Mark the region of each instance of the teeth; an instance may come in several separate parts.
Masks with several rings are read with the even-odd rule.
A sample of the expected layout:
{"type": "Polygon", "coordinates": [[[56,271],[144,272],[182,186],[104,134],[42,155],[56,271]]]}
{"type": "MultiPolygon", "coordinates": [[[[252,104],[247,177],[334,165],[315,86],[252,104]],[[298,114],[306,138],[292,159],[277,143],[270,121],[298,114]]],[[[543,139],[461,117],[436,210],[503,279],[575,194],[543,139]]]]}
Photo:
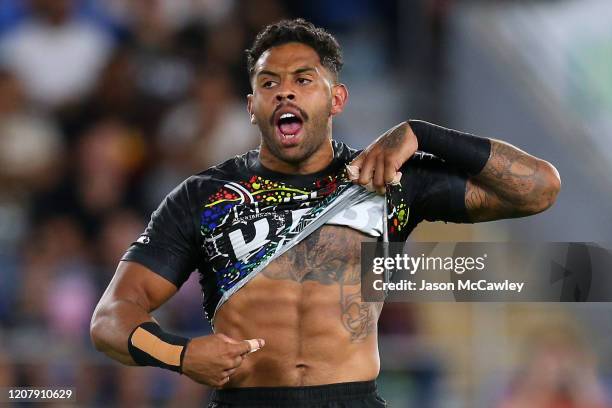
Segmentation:
{"type": "Polygon", "coordinates": [[[297,117],[294,114],[290,113],[285,113],[280,116],[280,119],[290,118],[297,117]]]}

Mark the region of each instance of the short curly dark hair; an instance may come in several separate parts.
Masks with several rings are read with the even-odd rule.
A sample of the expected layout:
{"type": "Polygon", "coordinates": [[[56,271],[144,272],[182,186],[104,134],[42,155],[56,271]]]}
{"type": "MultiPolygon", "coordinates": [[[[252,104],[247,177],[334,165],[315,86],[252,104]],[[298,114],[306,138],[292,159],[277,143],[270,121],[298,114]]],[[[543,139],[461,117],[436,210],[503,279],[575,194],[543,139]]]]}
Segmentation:
{"type": "Polygon", "coordinates": [[[251,48],[246,50],[248,71],[250,78],[253,75],[256,62],[265,51],[275,46],[291,42],[298,42],[309,46],[316,51],[321,61],[321,64],[333,73],[336,79],[343,66],[343,60],[341,48],[337,40],[328,32],[324,29],[316,26],[309,22],[301,18],[290,20],[282,20],[276,23],[268,25],[261,31],[257,35],[251,48]]]}

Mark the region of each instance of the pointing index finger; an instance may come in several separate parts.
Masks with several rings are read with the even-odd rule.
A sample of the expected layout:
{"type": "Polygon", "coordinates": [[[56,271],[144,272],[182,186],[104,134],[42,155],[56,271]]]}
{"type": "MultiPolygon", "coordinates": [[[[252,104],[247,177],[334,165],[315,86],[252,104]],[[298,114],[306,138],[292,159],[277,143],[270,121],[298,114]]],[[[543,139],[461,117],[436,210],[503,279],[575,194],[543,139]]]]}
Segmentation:
{"type": "Polygon", "coordinates": [[[251,353],[258,350],[264,346],[266,342],[262,339],[250,339],[248,340],[244,340],[245,348],[243,352],[240,354],[244,354],[251,353]]]}

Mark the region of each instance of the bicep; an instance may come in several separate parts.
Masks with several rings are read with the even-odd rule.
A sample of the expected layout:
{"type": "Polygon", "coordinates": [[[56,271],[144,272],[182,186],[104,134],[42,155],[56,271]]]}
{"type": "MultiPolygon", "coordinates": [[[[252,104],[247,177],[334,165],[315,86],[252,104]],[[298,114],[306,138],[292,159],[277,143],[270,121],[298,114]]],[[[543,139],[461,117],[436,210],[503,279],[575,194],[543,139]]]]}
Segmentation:
{"type": "Polygon", "coordinates": [[[96,349],[105,353],[112,358],[125,364],[132,365],[135,364],[128,351],[128,338],[133,329],[143,322],[154,320],[150,313],[168,300],[177,290],[176,286],[144,266],[133,262],[121,262],[118,267],[114,276],[97,306],[92,317],[90,332],[96,349]]]}
{"type": "Polygon", "coordinates": [[[174,284],[148,268],[138,263],[122,261],[119,264],[114,276],[111,281],[102,298],[101,303],[111,303],[119,301],[124,301],[136,304],[148,313],[156,309],[163,304],[175,294],[178,289],[174,284]]]}
{"type": "Polygon", "coordinates": [[[470,178],[466,182],[465,201],[466,210],[471,222],[483,222],[496,220],[504,218],[520,217],[522,215],[516,211],[516,209],[488,187],[482,185],[470,178]]]}

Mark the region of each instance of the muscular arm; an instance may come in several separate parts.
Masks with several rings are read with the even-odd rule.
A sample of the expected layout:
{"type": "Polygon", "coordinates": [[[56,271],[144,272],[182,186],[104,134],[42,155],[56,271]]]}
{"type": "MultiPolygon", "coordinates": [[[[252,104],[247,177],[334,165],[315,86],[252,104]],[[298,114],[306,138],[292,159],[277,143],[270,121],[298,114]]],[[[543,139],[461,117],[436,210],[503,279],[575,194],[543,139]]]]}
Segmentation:
{"type": "Polygon", "coordinates": [[[90,332],[92,340],[97,350],[102,351],[110,357],[126,365],[136,365],[128,352],[128,337],[134,328],[144,322],[154,320],[150,313],[168,300],[177,291],[176,287],[165,279],[140,264],[129,262],[120,262],[114,277],[100,300],[94,312],[91,323],[90,332]]]}
{"type": "Polygon", "coordinates": [[[465,203],[469,217],[472,222],[478,222],[531,215],[545,210],[553,204],[560,189],[560,176],[552,164],[531,155],[503,141],[490,139],[490,153],[487,149],[488,157],[483,155],[482,143],[477,142],[479,138],[418,121],[412,124],[418,126],[421,133],[432,132],[434,136],[426,135],[420,139],[437,138],[427,144],[434,147],[433,151],[422,147],[410,124],[406,122],[399,124],[382,135],[351,163],[360,170],[359,175],[355,182],[365,185],[371,182],[378,191],[384,191],[384,184],[392,181],[402,165],[414,154],[417,149],[433,154],[458,169],[472,174],[466,180],[465,203]],[[480,161],[484,165],[475,172],[474,161],[480,161]],[[465,144],[470,144],[469,148],[464,148],[465,144]]]}
{"type": "MultiPolygon", "coordinates": [[[[156,320],[149,314],[163,304],[177,292],[177,287],[165,279],[138,263],[121,262],[112,280],[97,306],[92,317],[90,331],[92,340],[97,350],[102,351],[110,357],[126,365],[136,365],[128,350],[128,339],[132,331],[143,322],[156,320]]],[[[263,339],[255,339],[244,341],[233,339],[220,333],[212,335],[196,337],[191,340],[186,350],[181,372],[197,382],[215,387],[221,387],[228,382],[229,378],[242,363],[247,353],[253,350],[253,343],[258,344],[257,348],[263,347],[265,343],[263,339]]]]}
{"type": "Polygon", "coordinates": [[[480,173],[467,179],[465,201],[469,216],[475,222],[487,221],[502,218],[519,217],[538,213],[544,211],[553,204],[560,189],[560,178],[556,169],[552,164],[528,154],[521,150],[509,144],[499,140],[491,139],[491,151],[489,159],[480,173]]]}

